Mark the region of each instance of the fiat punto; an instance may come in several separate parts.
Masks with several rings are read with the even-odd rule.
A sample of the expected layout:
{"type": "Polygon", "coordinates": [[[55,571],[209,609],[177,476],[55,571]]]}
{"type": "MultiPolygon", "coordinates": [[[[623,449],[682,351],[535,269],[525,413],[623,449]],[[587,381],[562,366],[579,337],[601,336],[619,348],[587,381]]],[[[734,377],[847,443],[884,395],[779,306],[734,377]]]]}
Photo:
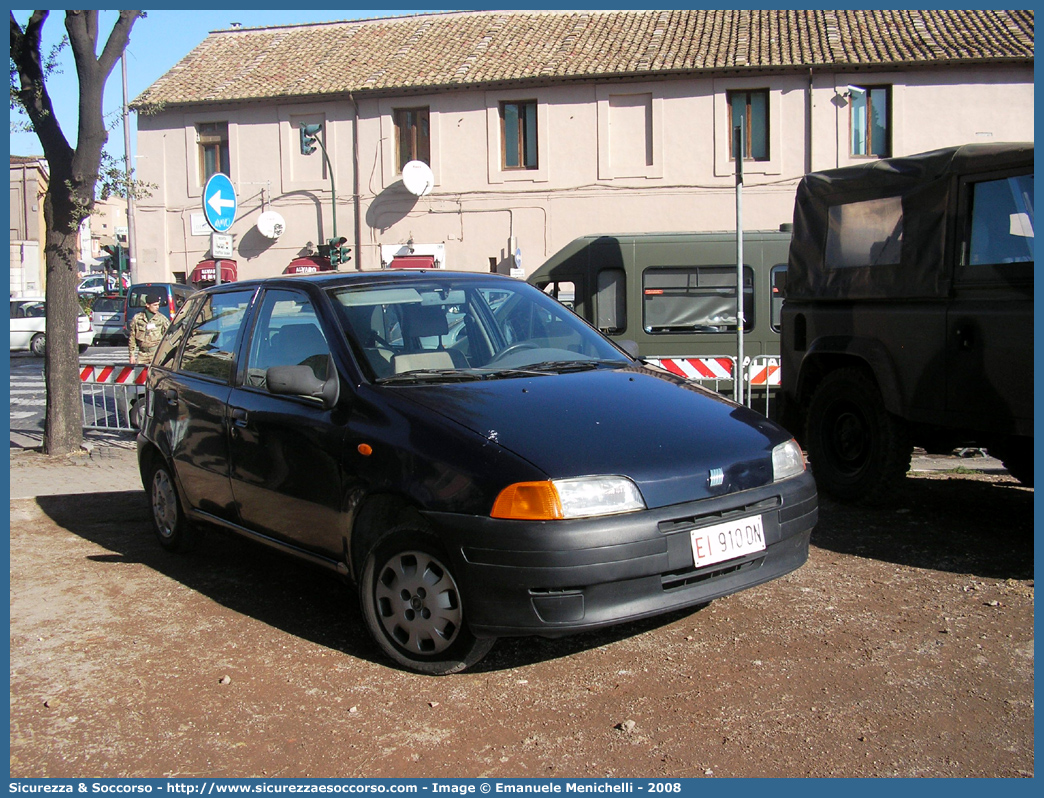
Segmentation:
{"type": "Polygon", "coordinates": [[[219,285],[191,296],[173,322],[149,370],[146,415],[138,441],[139,466],[159,541],[169,551],[193,546],[202,526],[217,525],[340,574],[356,587],[367,627],[383,653],[402,666],[431,675],[457,672],[477,662],[500,636],[558,636],[688,608],[780,576],[804,564],[818,508],[816,489],[798,446],[787,432],[764,417],[672,374],[643,364],[553,299],[523,282],[496,275],[426,270],[289,277],[219,285]]]}

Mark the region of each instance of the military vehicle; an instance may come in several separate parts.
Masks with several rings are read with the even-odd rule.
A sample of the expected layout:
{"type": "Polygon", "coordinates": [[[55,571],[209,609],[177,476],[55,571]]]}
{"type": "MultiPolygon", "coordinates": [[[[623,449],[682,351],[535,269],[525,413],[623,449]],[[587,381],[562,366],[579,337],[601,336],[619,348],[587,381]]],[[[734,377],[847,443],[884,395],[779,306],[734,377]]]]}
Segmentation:
{"type": "MultiPolygon", "coordinates": [[[[528,278],[528,282],[559,299],[611,339],[636,341],[639,356],[672,372],[729,394],[733,393],[737,353],[736,232],[591,235],[577,238],[549,259],[528,278]]],[[[786,230],[744,232],[744,365],[749,384],[756,390],[752,405],[765,412],[766,388],[778,385],[779,325],[790,233],[786,230]]]]}
{"type": "Polygon", "coordinates": [[[980,446],[1003,461],[1010,473],[1029,486],[1033,479],[1033,143],[980,143],[805,175],[797,190],[782,323],[782,422],[803,441],[820,489],[838,499],[873,503],[886,496],[909,469],[912,447],[920,446],[929,452],[948,452],[959,446],[980,446]]]}

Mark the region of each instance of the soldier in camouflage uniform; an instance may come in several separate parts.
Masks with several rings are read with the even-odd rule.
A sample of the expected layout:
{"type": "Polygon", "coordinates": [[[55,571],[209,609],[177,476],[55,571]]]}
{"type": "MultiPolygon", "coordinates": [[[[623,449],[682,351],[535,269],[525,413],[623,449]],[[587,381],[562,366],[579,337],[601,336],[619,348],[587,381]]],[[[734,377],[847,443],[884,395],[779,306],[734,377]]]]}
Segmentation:
{"type": "Polygon", "coordinates": [[[129,359],[131,363],[151,364],[159,344],[170,323],[166,316],[159,312],[160,296],[152,294],[146,296],[145,310],[135,315],[132,320],[129,331],[129,359]]]}

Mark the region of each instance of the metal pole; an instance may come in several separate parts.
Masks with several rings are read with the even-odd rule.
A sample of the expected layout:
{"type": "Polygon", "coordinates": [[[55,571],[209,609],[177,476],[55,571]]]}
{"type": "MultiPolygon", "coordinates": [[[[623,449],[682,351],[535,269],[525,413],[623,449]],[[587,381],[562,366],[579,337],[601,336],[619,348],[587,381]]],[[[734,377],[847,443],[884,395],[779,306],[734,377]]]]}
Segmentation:
{"type": "Polygon", "coordinates": [[[336,193],[333,169],[325,147],[321,138],[317,135],[315,140],[322,150],[325,162],[330,176],[332,200],[332,238],[337,240],[336,197],[336,193]]]}
{"type": "Polygon", "coordinates": [[[743,296],[743,223],[742,206],[743,170],[743,155],[745,151],[745,139],[744,134],[745,120],[741,115],[739,126],[735,128],[734,145],[734,152],[736,156],[736,230],[737,254],[737,372],[734,376],[734,392],[737,403],[744,404],[744,329],[743,296]]]}
{"type": "MultiPolygon", "coordinates": [[[[129,279],[131,283],[137,282],[136,263],[136,256],[137,252],[136,239],[134,190],[131,183],[132,161],[129,125],[129,113],[126,53],[121,56],[121,63],[123,98],[123,129],[124,135],[127,202],[128,232],[128,265],[129,279]]],[[[122,275],[118,274],[119,288],[119,293],[123,295],[122,275]]]]}

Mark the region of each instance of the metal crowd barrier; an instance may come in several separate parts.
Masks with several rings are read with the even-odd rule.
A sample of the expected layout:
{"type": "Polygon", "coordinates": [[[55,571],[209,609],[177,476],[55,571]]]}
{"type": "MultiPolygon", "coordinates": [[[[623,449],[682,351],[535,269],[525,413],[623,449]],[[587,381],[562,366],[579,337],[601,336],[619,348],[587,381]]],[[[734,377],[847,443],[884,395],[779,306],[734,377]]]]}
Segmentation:
{"type": "Polygon", "coordinates": [[[148,366],[126,363],[96,362],[80,362],[81,395],[84,429],[133,431],[139,428],[144,405],[145,385],[148,372],[148,366]]]}
{"type": "MultiPolygon", "coordinates": [[[[736,397],[734,375],[737,370],[737,359],[733,356],[709,356],[705,357],[678,357],[646,358],[645,360],[677,375],[699,383],[717,392],[736,397]]],[[[744,404],[769,416],[774,389],[778,389],[781,384],[781,376],[778,356],[761,356],[750,358],[745,369],[744,404]]]]}

